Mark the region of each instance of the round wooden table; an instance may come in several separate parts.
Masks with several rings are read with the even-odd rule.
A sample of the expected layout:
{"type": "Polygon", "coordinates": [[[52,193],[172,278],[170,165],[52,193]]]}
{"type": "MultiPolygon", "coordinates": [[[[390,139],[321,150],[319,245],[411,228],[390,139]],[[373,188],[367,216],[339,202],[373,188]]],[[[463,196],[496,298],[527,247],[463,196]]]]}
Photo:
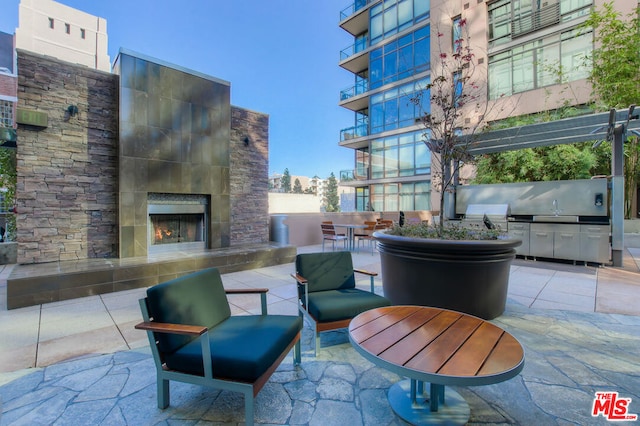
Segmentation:
{"type": "Polygon", "coordinates": [[[355,349],[373,363],[410,379],[395,384],[390,388],[388,397],[393,410],[405,420],[414,424],[422,424],[434,422],[438,424],[464,424],[469,420],[470,411],[467,403],[457,392],[447,388],[445,400],[445,386],[473,386],[493,384],[507,380],[517,375],[524,366],[524,350],[518,341],[510,334],[501,328],[480,318],[458,312],[437,308],[418,306],[390,306],[367,311],[355,317],[349,325],[349,338],[355,349]],[[430,382],[429,394],[424,388],[423,382],[430,382]]]}

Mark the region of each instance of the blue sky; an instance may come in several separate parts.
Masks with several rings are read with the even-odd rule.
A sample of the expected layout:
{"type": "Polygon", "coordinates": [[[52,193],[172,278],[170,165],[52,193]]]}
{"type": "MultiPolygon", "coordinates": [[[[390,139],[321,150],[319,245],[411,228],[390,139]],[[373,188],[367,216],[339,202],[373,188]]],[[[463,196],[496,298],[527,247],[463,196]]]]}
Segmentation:
{"type": "MultiPolygon", "coordinates": [[[[109,39],[109,53],[112,63],[121,47],[226,80],[231,82],[231,101],[233,105],[270,115],[270,146],[269,173],[282,173],[287,167],[292,175],[328,177],[332,171],[338,178],[340,170],[353,169],[353,150],[338,146],[340,129],[353,126],[353,113],[337,105],[340,90],[354,84],[352,75],[338,66],[339,51],[352,43],[352,38],[338,27],[339,11],[351,4],[349,0],[146,0],[58,0],[58,2],[106,19],[109,39]]],[[[0,0],[0,31],[13,34],[18,24],[18,0],[0,0]]]]}

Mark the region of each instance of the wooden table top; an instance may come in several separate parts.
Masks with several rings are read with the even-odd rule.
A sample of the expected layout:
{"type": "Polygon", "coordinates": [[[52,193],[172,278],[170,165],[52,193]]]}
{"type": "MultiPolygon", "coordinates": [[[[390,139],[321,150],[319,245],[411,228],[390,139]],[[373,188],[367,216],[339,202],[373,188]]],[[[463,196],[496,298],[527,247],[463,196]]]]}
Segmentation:
{"type": "Polygon", "coordinates": [[[367,311],[352,319],[349,328],[349,337],[354,347],[366,358],[375,364],[407,377],[436,384],[470,386],[498,383],[516,376],[524,367],[524,350],[518,341],[510,334],[498,326],[479,318],[462,313],[438,308],[418,306],[390,306],[367,311]]]}

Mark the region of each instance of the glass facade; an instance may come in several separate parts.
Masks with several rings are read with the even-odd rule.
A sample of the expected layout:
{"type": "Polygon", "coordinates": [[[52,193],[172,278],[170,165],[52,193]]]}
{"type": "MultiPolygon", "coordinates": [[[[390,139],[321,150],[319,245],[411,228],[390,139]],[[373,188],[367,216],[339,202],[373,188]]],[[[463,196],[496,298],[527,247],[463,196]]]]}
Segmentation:
{"type": "Polygon", "coordinates": [[[588,77],[590,70],[584,63],[586,57],[590,55],[593,44],[591,32],[581,33],[576,30],[570,30],[520,45],[489,57],[489,97],[493,99],[563,82],[572,81],[588,77]]]}
{"type": "Polygon", "coordinates": [[[372,46],[384,39],[392,36],[428,18],[430,10],[430,0],[386,0],[371,8],[370,15],[370,24],[369,28],[370,42],[372,46]]]}
{"type": "Polygon", "coordinates": [[[397,183],[381,184],[375,184],[371,186],[371,207],[373,211],[403,211],[426,210],[431,210],[431,190],[429,182],[422,182],[397,183]]]}
{"type": "Polygon", "coordinates": [[[376,179],[427,174],[431,172],[431,154],[423,141],[424,131],[416,131],[412,132],[371,140],[370,158],[371,178],[376,179]]]}
{"type": "Polygon", "coordinates": [[[561,0],[557,3],[547,4],[532,0],[499,0],[488,5],[489,34],[490,46],[495,46],[509,42],[520,36],[542,28],[554,25],[587,15],[593,5],[593,0],[561,0]]]}
{"type": "Polygon", "coordinates": [[[401,128],[414,125],[423,114],[429,110],[428,103],[422,106],[413,101],[416,97],[421,96],[425,99],[429,99],[428,92],[423,94],[424,89],[428,83],[428,79],[416,81],[378,93],[370,97],[370,121],[370,134],[373,135],[382,132],[401,128]],[[422,108],[427,108],[427,111],[423,111],[422,108]]]}
{"type": "Polygon", "coordinates": [[[382,85],[394,82],[428,70],[430,59],[430,27],[427,25],[413,32],[373,50],[370,53],[369,82],[369,89],[372,90],[382,86],[382,85]]]}

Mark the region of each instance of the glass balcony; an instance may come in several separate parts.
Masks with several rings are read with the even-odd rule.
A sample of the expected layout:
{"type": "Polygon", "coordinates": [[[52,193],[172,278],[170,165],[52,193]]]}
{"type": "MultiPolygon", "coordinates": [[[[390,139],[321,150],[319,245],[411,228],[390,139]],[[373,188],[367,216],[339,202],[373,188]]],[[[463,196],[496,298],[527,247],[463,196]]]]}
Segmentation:
{"type": "Polygon", "coordinates": [[[357,0],[352,4],[351,4],[345,8],[340,12],[340,21],[342,21],[346,19],[353,14],[359,10],[363,8],[373,0],[357,0]]]}
{"type": "Polygon", "coordinates": [[[351,98],[352,97],[360,95],[367,92],[369,88],[368,80],[362,80],[357,83],[353,86],[343,90],[340,93],[340,102],[351,98]]]}
{"type": "Polygon", "coordinates": [[[340,62],[362,51],[366,50],[369,45],[369,37],[363,37],[357,39],[355,43],[341,50],[340,55],[340,62]]]}
{"type": "Polygon", "coordinates": [[[368,125],[364,124],[360,124],[362,125],[355,126],[348,128],[342,129],[340,135],[340,140],[343,141],[363,137],[368,135],[368,125]]]}

